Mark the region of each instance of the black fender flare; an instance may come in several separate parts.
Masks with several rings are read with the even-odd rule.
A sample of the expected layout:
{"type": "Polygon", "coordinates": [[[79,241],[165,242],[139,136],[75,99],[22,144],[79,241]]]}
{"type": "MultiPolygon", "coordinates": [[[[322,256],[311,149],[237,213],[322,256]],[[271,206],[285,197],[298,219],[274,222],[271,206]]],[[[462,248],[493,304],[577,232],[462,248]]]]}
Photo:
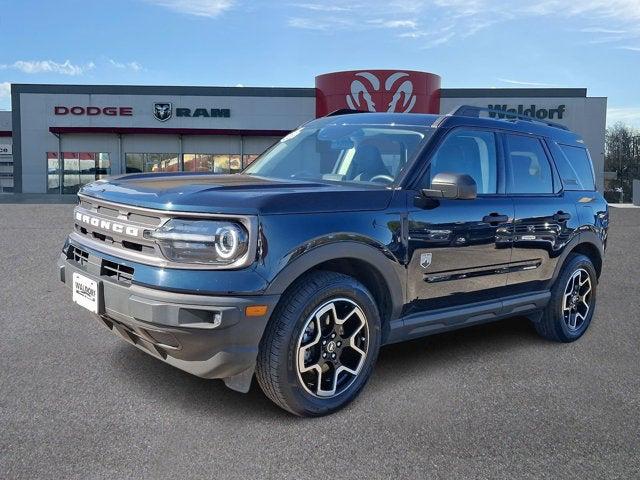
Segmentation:
{"type": "Polygon", "coordinates": [[[401,314],[404,305],[405,295],[404,287],[406,279],[402,277],[403,267],[393,256],[390,252],[383,247],[352,241],[337,241],[317,246],[305,251],[293,259],[283,268],[277,274],[266,289],[265,294],[270,295],[280,295],[298,278],[306,272],[325,262],[342,258],[362,261],[367,263],[377,271],[386,282],[391,298],[391,319],[398,318],[401,314]]]}
{"type": "Polygon", "coordinates": [[[604,258],[604,249],[602,241],[598,235],[593,230],[583,230],[570,241],[565,247],[557,262],[553,276],[549,283],[549,289],[554,284],[568,256],[577,247],[582,244],[588,244],[598,252],[601,263],[604,258]]]}

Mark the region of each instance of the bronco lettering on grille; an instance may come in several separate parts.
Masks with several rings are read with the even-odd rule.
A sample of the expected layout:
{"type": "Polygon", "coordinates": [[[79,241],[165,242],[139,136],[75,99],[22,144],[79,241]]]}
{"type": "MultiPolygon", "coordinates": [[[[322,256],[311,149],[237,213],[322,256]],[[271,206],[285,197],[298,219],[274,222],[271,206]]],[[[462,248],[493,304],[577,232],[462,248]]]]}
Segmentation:
{"type": "Polygon", "coordinates": [[[79,222],[96,227],[103,230],[112,231],[115,233],[135,237],[139,237],[139,228],[134,226],[119,223],[84,214],[76,210],[75,215],[75,219],[79,222]]]}

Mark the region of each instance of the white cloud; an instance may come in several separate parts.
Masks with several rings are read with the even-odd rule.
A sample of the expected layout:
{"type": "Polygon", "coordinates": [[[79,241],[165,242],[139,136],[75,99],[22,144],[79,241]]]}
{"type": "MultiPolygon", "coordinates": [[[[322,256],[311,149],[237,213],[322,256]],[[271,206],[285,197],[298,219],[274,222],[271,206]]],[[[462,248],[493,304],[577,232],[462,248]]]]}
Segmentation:
{"type": "Polygon", "coordinates": [[[580,16],[579,15],[603,18],[616,19],[621,19],[631,21],[640,19],[640,3],[636,0],[583,0],[580,2],[569,3],[565,0],[534,0],[526,7],[522,11],[526,13],[545,15],[580,16]]]}
{"type": "Polygon", "coordinates": [[[586,27],[588,28],[584,28],[580,29],[580,32],[587,33],[593,33],[614,34],[618,34],[618,35],[627,33],[627,31],[626,30],[616,29],[612,29],[601,27],[586,27]]]}
{"type": "Polygon", "coordinates": [[[11,93],[11,84],[8,82],[0,82],[0,99],[9,98],[11,93]]]}
{"type": "Polygon", "coordinates": [[[555,84],[544,83],[538,82],[522,81],[510,79],[502,78],[498,78],[497,80],[504,83],[515,85],[535,87],[545,87],[552,88],[559,86],[555,84]]]}
{"type": "Polygon", "coordinates": [[[417,29],[417,23],[413,20],[390,20],[386,21],[382,19],[375,19],[368,22],[373,25],[377,25],[384,28],[389,28],[391,29],[400,28],[417,29]]]}
{"type": "Polygon", "coordinates": [[[147,2],[176,11],[180,13],[198,16],[208,17],[212,18],[217,16],[233,7],[235,3],[235,0],[146,0],[147,2]]]}
{"type": "Polygon", "coordinates": [[[291,6],[309,10],[313,11],[332,12],[346,12],[352,10],[354,6],[327,5],[323,4],[315,3],[295,3],[291,5],[291,6]]]}
{"type": "Polygon", "coordinates": [[[328,24],[316,21],[312,19],[306,18],[294,17],[296,18],[289,18],[288,25],[295,28],[311,30],[318,30],[323,31],[330,27],[328,24]]]}
{"type": "Polygon", "coordinates": [[[632,46],[624,45],[626,46],[620,46],[616,48],[637,52],[640,52],[640,46],[632,46]]]}
{"type": "Polygon", "coordinates": [[[297,14],[288,22],[290,27],[324,31],[349,28],[355,31],[385,27],[394,30],[395,37],[415,40],[427,48],[471,36],[492,26],[512,20],[552,16],[556,18],[579,17],[581,23],[589,26],[578,31],[589,35],[586,41],[593,44],[610,44],[614,48],[619,42],[640,39],[640,0],[582,0],[576,3],[565,0],[536,0],[508,2],[501,0],[369,0],[360,6],[343,0],[326,0],[322,3],[295,3],[287,5],[297,14]]]}
{"type": "Polygon", "coordinates": [[[325,19],[316,19],[301,17],[289,18],[288,25],[295,28],[308,30],[325,31],[329,30],[329,29],[353,27],[353,23],[348,19],[333,19],[329,20],[325,19]]]}
{"type": "Polygon", "coordinates": [[[640,107],[622,107],[618,108],[608,108],[607,113],[607,123],[611,125],[619,122],[640,127],[640,107]]]}
{"type": "Polygon", "coordinates": [[[425,42],[422,46],[422,48],[427,49],[436,47],[447,43],[455,37],[455,32],[447,32],[449,33],[444,33],[433,37],[425,42]]]}
{"type": "Polygon", "coordinates": [[[76,76],[80,75],[96,67],[92,61],[84,65],[80,65],[72,64],[70,60],[60,63],[50,60],[18,60],[11,64],[4,64],[0,65],[0,69],[15,69],[27,74],[50,73],[54,73],[63,75],[76,76]]]}
{"type": "Polygon", "coordinates": [[[589,44],[596,45],[618,42],[625,39],[626,37],[627,36],[615,35],[606,35],[608,36],[597,37],[592,39],[588,41],[589,44]]]}
{"type": "Polygon", "coordinates": [[[109,59],[108,61],[110,65],[116,68],[121,69],[127,69],[136,72],[142,71],[144,69],[142,65],[138,62],[134,61],[128,62],[119,62],[113,59],[109,59]]]}

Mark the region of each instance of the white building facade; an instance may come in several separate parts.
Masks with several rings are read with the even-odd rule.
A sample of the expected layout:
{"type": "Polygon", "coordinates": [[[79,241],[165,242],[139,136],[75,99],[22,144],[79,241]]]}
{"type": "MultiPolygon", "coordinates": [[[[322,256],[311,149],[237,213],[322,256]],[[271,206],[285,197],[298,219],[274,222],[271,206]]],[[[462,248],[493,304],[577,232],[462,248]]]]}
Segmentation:
{"type": "MultiPolygon", "coordinates": [[[[81,185],[108,175],[139,172],[180,171],[227,173],[238,172],[269,146],[297,126],[316,117],[317,99],[322,93],[316,88],[120,86],[94,85],[48,85],[14,84],[12,88],[12,112],[0,112],[0,192],[67,194],[76,193],[81,185]]],[[[446,113],[463,104],[492,108],[509,113],[520,113],[563,124],[581,135],[590,149],[596,173],[598,187],[602,190],[604,181],[604,141],[606,118],[606,98],[587,97],[586,89],[438,89],[439,112],[446,113]]]]}

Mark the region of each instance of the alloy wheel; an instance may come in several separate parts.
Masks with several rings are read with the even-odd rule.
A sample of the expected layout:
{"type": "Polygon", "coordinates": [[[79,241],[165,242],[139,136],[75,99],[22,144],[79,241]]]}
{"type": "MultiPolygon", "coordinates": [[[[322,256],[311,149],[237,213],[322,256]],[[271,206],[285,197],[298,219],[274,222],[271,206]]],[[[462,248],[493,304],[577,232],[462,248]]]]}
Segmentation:
{"type": "Polygon", "coordinates": [[[329,398],[339,395],[353,384],[365,363],[369,344],[369,331],[367,319],[361,307],[352,300],[345,298],[335,298],[322,304],[308,317],[298,341],[296,359],[298,378],[305,390],[316,397],[329,398]]]}
{"type": "Polygon", "coordinates": [[[569,279],[565,288],[562,305],[563,318],[565,323],[570,331],[575,331],[581,328],[591,309],[592,284],[590,275],[584,268],[578,268],[569,279]]]}

